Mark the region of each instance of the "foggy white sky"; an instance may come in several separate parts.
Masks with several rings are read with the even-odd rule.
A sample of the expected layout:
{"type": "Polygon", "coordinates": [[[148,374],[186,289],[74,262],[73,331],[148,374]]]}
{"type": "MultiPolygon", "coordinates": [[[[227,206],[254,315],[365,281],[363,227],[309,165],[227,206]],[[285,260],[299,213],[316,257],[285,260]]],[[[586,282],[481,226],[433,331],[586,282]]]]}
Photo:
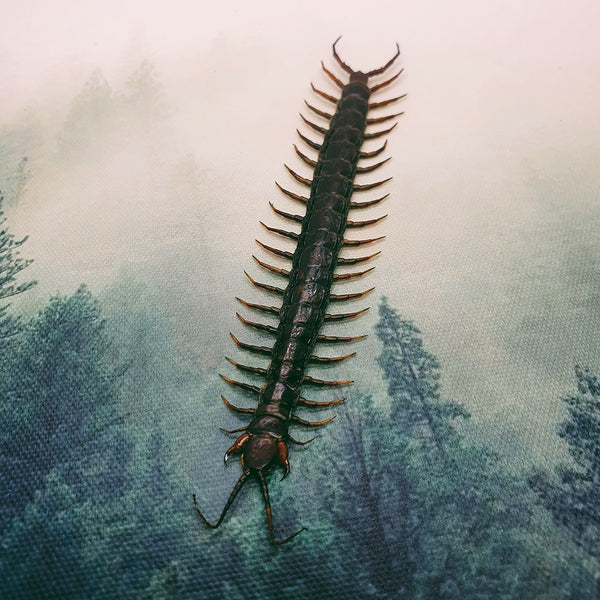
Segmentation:
{"type": "Polygon", "coordinates": [[[226,3],[179,0],[170,3],[123,0],[84,1],[59,0],[49,3],[38,0],[23,0],[5,6],[0,24],[0,62],[2,92],[19,96],[83,68],[115,66],[132,51],[141,49],[150,55],[180,57],[203,52],[214,38],[258,41],[289,58],[312,52],[315,46],[344,32],[348,48],[359,49],[361,58],[368,62],[377,59],[392,40],[398,39],[411,56],[427,60],[439,75],[449,74],[468,58],[473,73],[485,70],[491,73],[497,67],[510,67],[517,78],[525,72],[533,77],[551,69],[556,77],[556,87],[561,88],[560,69],[564,67],[581,74],[598,67],[599,40],[596,34],[600,15],[599,4],[592,0],[581,0],[571,3],[536,0],[525,2],[514,0],[481,3],[474,0],[415,2],[281,2],[226,3]]]}
{"type": "Polygon", "coordinates": [[[442,361],[445,393],[482,414],[529,433],[524,445],[543,445],[535,436],[548,436],[561,408],[557,399],[573,386],[572,366],[577,362],[598,365],[600,312],[589,303],[600,280],[595,274],[599,220],[600,98],[600,4],[597,0],[480,2],[473,0],[414,2],[170,2],[23,0],[4,8],[0,25],[0,129],[34,112],[57,136],[73,98],[97,68],[115,90],[144,58],[152,62],[163,85],[172,114],[160,145],[134,153],[117,147],[109,158],[68,169],[38,161],[21,211],[13,216],[14,228],[30,235],[25,254],[36,258],[32,271],[40,283],[34,294],[71,293],[80,281],[109,283],[124,267],[146,264],[148,253],[164,258],[151,281],[173,313],[187,346],[202,356],[221,357],[230,343],[226,332],[235,319],[233,297],[245,283],[242,269],[250,267],[260,220],[269,220],[267,200],[276,200],[273,179],[288,183],[280,163],[294,164],[291,147],[310,80],[328,85],[318,71],[321,58],[330,64],[330,43],[344,33],[340,48],[349,64],[367,70],[386,61],[399,41],[405,74],[393,92],[407,92],[406,113],[390,140],[391,161],[385,175],[394,175],[386,223],[375,233],[388,235],[371,284],[424,331],[426,344],[442,361]],[[219,268],[234,273],[208,289],[203,282],[207,267],[197,231],[210,219],[209,242],[222,245],[219,268]],[[207,332],[202,325],[214,315],[196,309],[216,303],[228,319],[218,331],[207,332]],[[180,235],[190,256],[182,258],[165,231],[165,222],[180,235]]]}

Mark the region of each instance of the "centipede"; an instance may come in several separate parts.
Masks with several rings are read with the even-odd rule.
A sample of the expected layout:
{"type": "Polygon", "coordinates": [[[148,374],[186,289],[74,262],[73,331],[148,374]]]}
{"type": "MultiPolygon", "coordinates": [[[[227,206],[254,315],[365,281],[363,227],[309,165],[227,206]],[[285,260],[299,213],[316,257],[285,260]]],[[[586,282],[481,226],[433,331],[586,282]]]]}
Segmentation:
{"type": "Polygon", "coordinates": [[[374,267],[344,272],[344,267],[372,261],[380,252],[354,257],[341,256],[343,249],[374,245],[386,236],[358,238],[346,237],[346,231],[367,228],[377,224],[387,215],[361,220],[349,219],[350,214],[380,204],[389,194],[360,201],[353,201],[354,194],[369,191],[388,183],[392,177],[369,183],[355,183],[357,176],[374,172],[388,162],[390,158],[372,162],[386,150],[387,139],[373,151],[362,151],[363,143],[387,136],[399,122],[386,126],[404,112],[379,116],[379,110],[401,101],[407,94],[372,102],[371,97],[394,83],[404,70],[388,75],[400,54],[398,43],[394,56],[383,66],[366,72],[356,71],[343,61],[336,49],[341,36],[332,45],[333,57],[347,84],[321,61],[323,72],[338,90],[337,97],[310,84],[319,104],[336,108],[327,110],[304,101],[314,120],[300,116],[305,126],[322,137],[319,142],[297,130],[300,139],[316,157],[312,158],[294,145],[295,152],[312,171],[312,177],[305,177],[284,165],[293,179],[310,190],[306,197],[275,183],[280,192],[290,199],[305,206],[305,215],[288,213],[269,202],[275,214],[299,227],[300,231],[262,224],[269,235],[292,239],[296,244],[294,253],[256,240],[265,251],[290,262],[290,269],[281,268],[252,256],[260,267],[287,280],[286,287],[259,282],[245,272],[253,288],[280,298],[280,306],[270,306],[236,298],[245,309],[278,318],[277,326],[236,315],[245,326],[275,337],[272,347],[247,343],[230,334],[237,348],[270,359],[268,368],[243,364],[225,357],[237,371],[261,376],[264,382],[261,387],[220,375],[229,385],[253,394],[257,399],[256,408],[239,407],[220,396],[228,410],[250,417],[250,424],[237,429],[221,431],[239,436],[224,454],[225,463],[233,455],[239,455],[242,472],[216,522],[211,523],[200,509],[194,493],[192,503],[205,527],[216,529],[222,524],[230,507],[247,480],[252,477],[257,479],[262,490],[270,543],[278,546],[285,544],[307,528],[302,528],[280,541],[275,537],[267,477],[276,467],[283,469],[283,480],[290,471],[288,445],[305,445],[313,440],[299,441],[289,433],[290,425],[316,429],[333,420],[335,416],[318,421],[308,421],[295,414],[297,407],[330,408],[346,399],[340,398],[324,402],[306,399],[301,394],[304,386],[331,387],[350,385],[352,381],[325,380],[306,374],[311,365],[327,365],[350,359],[356,352],[330,357],[313,354],[316,347],[352,344],[367,336],[326,335],[322,332],[324,324],[354,319],[367,311],[368,307],[350,312],[329,312],[328,305],[361,299],[372,291],[373,287],[357,292],[333,293],[332,287],[366,276],[374,267]]]}

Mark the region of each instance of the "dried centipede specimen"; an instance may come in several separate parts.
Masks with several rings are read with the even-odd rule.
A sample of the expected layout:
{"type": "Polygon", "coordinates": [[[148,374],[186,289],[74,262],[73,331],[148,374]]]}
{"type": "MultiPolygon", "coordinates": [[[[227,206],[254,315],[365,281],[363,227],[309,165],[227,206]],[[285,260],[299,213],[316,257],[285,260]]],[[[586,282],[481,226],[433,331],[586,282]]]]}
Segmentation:
{"type": "Polygon", "coordinates": [[[352,319],[368,309],[345,313],[327,313],[329,302],[342,302],[359,298],[369,293],[373,288],[361,292],[340,294],[331,293],[333,282],[358,278],[374,268],[345,273],[335,271],[339,265],[353,265],[373,259],[379,252],[354,258],[339,257],[341,248],[371,244],[382,237],[354,240],[343,237],[346,229],[361,228],[377,223],[382,217],[366,220],[348,220],[349,212],[381,203],[388,195],[361,202],[351,201],[353,194],[379,187],[390,179],[360,185],[354,182],[356,174],[369,173],[381,167],[390,158],[364,166],[361,161],[381,155],[388,142],[371,152],[360,151],[364,141],[386,136],[395,126],[368,133],[369,126],[388,122],[403,113],[399,113],[369,118],[368,113],[401,100],[404,95],[371,103],[370,96],[392,84],[403,71],[369,87],[369,79],[385,74],[400,54],[398,44],[396,53],[384,66],[365,73],[353,70],[339,57],[336,48],[339,38],[333,45],[333,56],[338,65],[350,78],[346,85],[322,63],[323,71],[342,91],[339,99],[312,86],[315,93],[323,100],[336,106],[332,114],[306,103],[309,110],[328,123],[328,128],[302,118],[309,127],[323,135],[323,142],[315,142],[298,131],[301,140],[318,153],[316,160],[307,156],[294,146],[301,159],[313,169],[312,179],[304,178],[286,166],[293,178],[310,188],[309,198],[277,186],[285,195],[306,205],[305,216],[287,213],[272,206],[277,214],[301,225],[300,233],[263,225],[272,233],[295,240],[297,244],[293,253],[258,242],[267,251],[291,261],[290,270],[279,268],[254,258],[263,267],[288,279],[285,289],[259,282],[248,276],[254,286],[282,297],[281,308],[239,300],[246,308],[278,316],[278,327],[248,320],[238,314],[241,321],[248,326],[273,335],[276,339],[272,348],[244,343],[231,334],[236,346],[245,350],[271,358],[267,369],[241,364],[228,359],[238,370],[262,375],[265,383],[260,387],[221,376],[228,383],[253,393],[259,398],[256,408],[238,408],[222,397],[226,406],[234,412],[248,414],[252,420],[247,426],[225,433],[242,433],[225,454],[225,461],[233,454],[240,454],[243,471],[216,523],[210,523],[200,510],[193,495],[195,509],[205,525],[211,528],[219,527],[236,496],[248,478],[253,475],[259,480],[264,498],[270,541],[278,545],[288,542],[306,527],[280,541],[275,540],[266,476],[277,464],[285,469],[284,478],[289,471],[288,444],[307,444],[293,438],[289,432],[290,423],[317,428],[335,417],[315,422],[306,421],[293,414],[297,405],[309,407],[330,407],[344,399],[316,402],[300,397],[303,383],[318,386],[337,386],[352,382],[320,380],[305,374],[308,365],[338,362],[349,358],[356,353],[324,358],[312,353],[316,345],[349,343],[365,336],[345,337],[321,334],[323,323],[352,319]]]}

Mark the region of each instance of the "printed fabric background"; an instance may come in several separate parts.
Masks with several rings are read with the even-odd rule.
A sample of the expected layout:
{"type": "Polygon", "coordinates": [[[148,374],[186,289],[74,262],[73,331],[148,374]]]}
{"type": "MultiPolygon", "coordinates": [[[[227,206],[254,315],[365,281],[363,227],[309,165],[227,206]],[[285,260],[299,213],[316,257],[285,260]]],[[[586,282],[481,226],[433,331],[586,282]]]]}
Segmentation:
{"type": "MultiPolygon", "coordinates": [[[[4,6],[0,29],[0,182],[3,218],[0,239],[0,599],[133,599],[600,599],[600,112],[600,5],[594,1],[494,1],[241,3],[25,0],[4,6]],[[217,531],[203,526],[191,498],[214,523],[242,472],[236,457],[223,466],[223,455],[235,438],[218,430],[243,428],[248,416],[229,412],[219,397],[252,408],[256,396],[227,384],[218,374],[261,386],[261,375],[240,373],[224,358],[264,367],[267,359],[236,349],[229,332],[250,344],[269,345],[271,336],[247,328],[235,315],[261,320],[235,298],[273,306],[278,300],[253,287],[243,271],[262,282],[281,286],[281,276],[263,271],[250,256],[267,260],[254,238],[276,246],[275,236],[259,224],[285,228],[285,219],[272,212],[269,202],[290,213],[303,209],[276,189],[274,180],[297,193],[304,191],[281,164],[310,176],[291,144],[303,145],[294,129],[317,139],[298,116],[305,103],[332,110],[309,86],[337,93],[319,61],[343,78],[330,50],[340,33],[339,54],[356,69],[371,70],[387,62],[399,42],[404,74],[377,99],[407,94],[385,152],[386,202],[360,212],[367,219],[389,214],[362,237],[382,236],[374,272],[343,289],[352,292],[377,286],[369,296],[348,304],[353,311],[370,305],[367,315],[327,329],[328,334],[369,337],[350,346],[358,354],[339,366],[315,367],[309,375],[355,382],[349,387],[302,390],[305,397],[322,402],[345,397],[346,401],[326,410],[299,409],[303,419],[337,419],[315,430],[294,426],[292,436],[313,443],[290,448],[291,474],[283,481],[279,467],[268,478],[276,538],[308,528],[283,547],[270,545],[261,490],[254,479],[245,485],[217,531]]],[[[286,259],[271,256],[271,263],[286,268],[286,259]]]]}

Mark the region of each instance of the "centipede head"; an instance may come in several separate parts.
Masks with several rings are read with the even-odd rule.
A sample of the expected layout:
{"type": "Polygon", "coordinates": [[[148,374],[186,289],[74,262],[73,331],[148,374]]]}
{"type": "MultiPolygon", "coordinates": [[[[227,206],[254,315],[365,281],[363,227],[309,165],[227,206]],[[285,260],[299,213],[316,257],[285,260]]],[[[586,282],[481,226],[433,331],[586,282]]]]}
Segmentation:
{"type": "Polygon", "coordinates": [[[252,472],[260,471],[267,474],[275,465],[276,460],[278,456],[278,440],[266,434],[261,434],[257,435],[251,435],[242,448],[241,463],[244,470],[248,469],[252,472]]]}
{"type": "Polygon", "coordinates": [[[241,463],[244,470],[238,481],[234,487],[226,504],[217,522],[212,525],[204,516],[197,504],[195,494],[193,496],[194,507],[204,524],[208,527],[214,529],[218,528],[223,521],[228,510],[235,498],[250,475],[255,476],[260,483],[264,498],[270,541],[275,545],[281,545],[287,543],[306,528],[304,527],[290,536],[280,541],[276,540],[274,536],[269,495],[265,475],[272,470],[276,464],[280,464],[286,468],[284,478],[289,471],[289,463],[287,457],[287,444],[281,439],[275,438],[266,434],[255,434],[243,433],[227,451],[225,455],[225,461],[232,454],[241,454],[241,463]]]}

